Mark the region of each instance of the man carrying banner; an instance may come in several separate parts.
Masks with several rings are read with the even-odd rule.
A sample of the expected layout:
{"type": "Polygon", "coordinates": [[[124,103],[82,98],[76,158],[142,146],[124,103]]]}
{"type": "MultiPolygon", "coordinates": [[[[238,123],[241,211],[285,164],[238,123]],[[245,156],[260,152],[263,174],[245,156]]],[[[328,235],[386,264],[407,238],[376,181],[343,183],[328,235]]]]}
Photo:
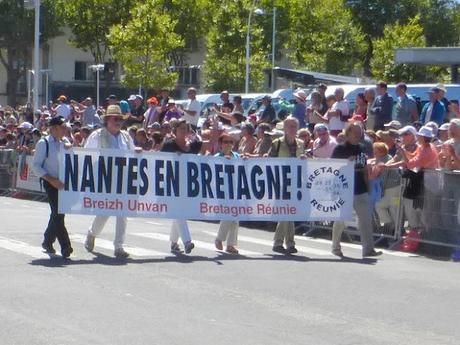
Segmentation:
{"type": "MultiPolygon", "coordinates": [[[[162,152],[174,152],[178,154],[198,154],[201,149],[202,143],[190,129],[190,126],[183,117],[175,123],[173,130],[175,137],[163,144],[162,152]]],[[[171,246],[171,252],[180,254],[181,250],[178,243],[179,236],[181,238],[184,245],[185,253],[188,254],[193,250],[194,244],[191,239],[191,234],[185,219],[175,219],[172,223],[170,236],[171,246]]]]}
{"type": "MultiPolygon", "coordinates": [[[[284,136],[273,141],[269,154],[270,157],[300,157],[302,160],[307,158],[304,152],[304,142],[296,137],[299,126],[298,120],[292,116],[288,116],[284,121],[284,136]]],[[[287,254],[292,254],[297,253],[294,240],[295,232],[294,222],[290,221],[280,221],[277,225],[274,237],[273,251],[278,253],[287,254]],[[286,248],[282,246],[285,241],[286,248]]]]}
{"type": "Polygon", "coordinates": [[[53,254],[57,251],[53,248],[53,244],[57,238],[61,248],[61,253],[64,258],[68,258],[73,251],[64,220],[65,215],[58,213],[58,190],[63,188],[64,184],[58,179],[59,173],[59,152],[66,148],[66,144],[72,146],[64,136],[66,129],[65,119],[61,116],[58,116],[51,119],[48,124],[50,135],[39,140],[36,146],[33,161],[33,169],[35,173],[40,179],[47,194],[51,212],[48,226],[44,234],[44,240],[41,247],[48,253],[53,254]]]}
{"type": "MultiPolygon", "coordinates": [[[[106,149],[117,149],[121,151],[131,151],[136,150],[132,139],[127,132],[121,130],[123,122],[126,118],[122,113],[119,105],[109,105],[106,111],[106,114],[102,116],[104,127],[92,133],[88,139],[85,148],[106,149]]],[[[124,250],[123,246],[125,239],[127,221],[127,217],[116,217],[116,223],[114,245],[114,255],[118,258],[125,258],[129,257],[129,253],[124,250]]],[[[94,251],[95,239],[101,232],[109,217],[107,216],[96,216],[88,232],[85,243],[86,250],[90,252],[94,251]]]]}
{"type": "MultiPolygon", "coordinates": [[[[369,200],[367,160],[362,146],[360,142],[363,134],[363,130],[359,122],[353,122],[348,124],[344,131],[345,133],[346,142],[342,145],[338,145],[334,150],[331,158],[348,159],[355,161],[355,171],[354,194],[353,206],[355,210],[358,220],[358,229],[361,233],[362,253],[362,257],[371,257],[381,255],[381,251],[375,252],[373,238],[373,225],[369,200]]],[[[337,256],[343,257],[340,242],[342,233],[345,228],[345,223],[342,221],[336,221],[333,226],[332,239],[332,253],[337,256]]]]}

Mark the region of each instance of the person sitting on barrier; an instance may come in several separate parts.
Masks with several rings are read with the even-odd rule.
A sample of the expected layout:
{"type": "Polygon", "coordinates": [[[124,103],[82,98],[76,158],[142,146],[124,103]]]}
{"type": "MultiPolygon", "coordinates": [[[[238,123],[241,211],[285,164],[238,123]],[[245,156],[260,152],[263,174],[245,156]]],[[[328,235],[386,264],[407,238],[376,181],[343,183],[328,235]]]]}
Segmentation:
{"type": "MultiPolygon", "coordinates": [[[[358,220],[358,229],[361,234],[362,252],[362,257],[371,257],[381,255],[382,251],[375,251],[373,237],[373,224],[370,211],[367,164],[367,160],[362,145],[360,144],[363,134],[363,129],[360,123],[351,122],[347,124],[344,132],[345,138],[345,143],[336,147],[331,158],[348,159],[355,162],[355,172],[354,195],[353,206],[356,212],[358,220]]],[[[345,228],[345,223],[342,221],[336,221],[333,226],[332,239],[332,253],[337,256],[343,257],[340,242],[342,233],[345,228]]]]}
{"type": "MultiPolygon", "coordinates": [[[[299,124],[298,120],[291,116],[289,116],[283,121],[284,125],[284,136],[273,141],[269,154],[270,157],[298,157],[305,160],[307,158],[304,153],[304,142],[296,137],[299,124]]],[[[292,254],[297,253],[294,240],[295,232],[294,222],[290,221],[280,221],[277,225],[274,237],[273,251],[278,253],[287,254],[292,254]],[[284,241],[286,248],[282,246],[284,241]]]]}
{"type": "MultiPolygon", "coordinates": [[[[226,252],[232,254],[238,254],[238,251],[236,247],[237,241],[239,222],[237,221],[222,220],[220,223],[218,232],[215,241],[215,245],[218,250],[223,250],[223,242],[226,241],[226,252]]],[[[228,159],[236,159],[240,157],[240,155],[232,150],[235,142],[231,135],[224,133],[219,137],[219,144],[222,150],[214,156],[217,157],[224,157],[228,159]]]]}

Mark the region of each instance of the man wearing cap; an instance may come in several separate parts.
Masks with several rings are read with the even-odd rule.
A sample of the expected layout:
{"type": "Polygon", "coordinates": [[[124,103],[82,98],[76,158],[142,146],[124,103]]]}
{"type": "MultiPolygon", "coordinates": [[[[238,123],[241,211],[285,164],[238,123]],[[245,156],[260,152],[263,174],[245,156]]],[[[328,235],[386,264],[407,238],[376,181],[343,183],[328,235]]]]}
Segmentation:
{"type": "Polygon", "coordinates": [[[375,121],[374,130],[381,130],[384,128],[384,124],[392,120],[393,98],[387,93],[387,84],[381,80],[376,86],[377,93],[378,95],[375,101],[374,106],[372,110],[375,114],[375,121]]]}
{"type": "Polygon", "coordinates": [[[57,115],[55,116],[60,116],[64,118],[64,120],[68,121],[71,112],[70,107],[66,102],[67,99],[66,96],[62,95],[58,97],[57,102],[58,100],[58,105],[54,108],[52,108],[52,111],[57,115]]]}
{"type": "Polygon", "coordinates": [[[334,150],[337,145],[336,139],[330,136],[328,126],[320,123],[315,125],[314,129],[314,133],[316,138],[313,144],[312,154],[314,158],[331,158],[332,154],[334,150]]]}
{"type": "Polygon", "coordinates": [[[130,105],[130,115],[128,115],[128,119],[125,121],[124,125],[127,128],[134,125],[137,127],[140,127],[144,121],[144,116],[145,110],[143,107],[143,97],[140,95],[129,95],[131,96],[127,99],[130,105]]]}
{"type": "Polygon", "coordinates": [[[187,90],[187,94],[188,100],[184,107],[183,111],[184,113],[184,118],[186,122],[190,124],[193,130],[196,130],[198,122],[200,117],[201,107],[200,103],[196,100],[196,94],[197,92],[195,88],[191,87],[187,90]]]}
{"type": "Polygon", "coordinates": [[[271,103],[271,96],[267,95],[265,95],[262,99],[263,110],[260,113],[259,119],[256,124],[265,123],[271,123],[275,120],[276,116],[276,113],[274,108],[272,104],[271,103]]]}
{"type": "Polygon", "coordinates": [[[61,253],[63,257],[68,258],[73,251],[64,220],[65,215],[58,213],[58,190],[63,188],[64,184],[59,179],[59,160],[60,152],[70,144],[64,136],[66,129],[65,121],[63,117],[58,116],[51,119],[48,123],[50,134],[44,138],[40,139],[36,146],[32,166],[35,173],[40,179],[47,194],[51,212],[47,228],[44,234],[44,239],[42,246],[47,253],[54,254],[55,250],[53,244],[57,238],[61,248],[61,253]]]}
{"type": "MultiPolygon", "coordinates": [[[[404,83],[398,83],[395,90],[397,95],[397,102],[394,107],[393,112],[393,118],[398,121],[403,126],[407,125],[416,121],[418,121],[419,117],[416,101],[412,97],[407,95],[407,85],[404,83]]],[[[401,127],[399,128],[394,128],[399,130],[401,127]]]]}
{"type": "Polygon", "coordinates": [[[446,97],[447,90],[444,84],[440,83],[436,85],[436,88],[439,90],[438,95],[438,100],[444,105],[446,112],[445,120],[446,119],[450,119],[449,114],[450,116],[450,111],[449,109],[452,103],[446,97]]]}
{"type": "MultiPolygon", "coordinates": [[[[131,151],[136,150],[132,139],[127,132],[121,130],[122,124],[125,117],[122,113],[120,107],[116,105],[110,105],[107,109],[106,113],[102,118],[104,127],[93,132],[87,140],[85,148],[98,149],[117,149],[121,151],[131,151]]],[[[126,258],[130,255],[124,250],[123,246],[125,238],[127,222],[127,218],[123,217],[116,217],[116,221],[114,245],[114,255],[118,258],[126,258]]],[[[95,239],[101,232],[109,217],[107,216],[96,216],[88,232],[85,243],[85,247],[89,252],[93,251],[95,244],[95,239]]]]}
{"type": "Polygon", "coordinates": [[[444,122],[444,119],[446,110],[443,104],[439,100],[439,89],[435,88],[431,88],[428,93],[429,93],[429,102],[425,104],[423,108],[421,113],[420,120],[422,124],[426,124],[431,121],[433,121],[440,125],[444,122]]]}

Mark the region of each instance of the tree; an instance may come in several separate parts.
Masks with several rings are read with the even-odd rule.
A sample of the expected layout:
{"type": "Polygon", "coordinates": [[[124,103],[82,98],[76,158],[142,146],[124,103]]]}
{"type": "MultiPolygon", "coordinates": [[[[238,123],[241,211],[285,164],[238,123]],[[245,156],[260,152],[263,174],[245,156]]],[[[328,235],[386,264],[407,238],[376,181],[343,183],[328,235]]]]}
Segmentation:
{"type": "Polygon", "coordinates": [[[125,76],[123,82],[126,86],[133,88],[141,85],[145,88],[158,89],[164,87],[170,87],[174,86],[177,80],[177,74],[168,71],[170,64],[169,56],[172,50],[179,48],[183,45],[183,40],[174,31],[176,23],[167,13],[162,13],[159,9],[158,3],[154,1],[149,1],[143,4],[139,4],[130,11],[131,19],[125,24],[114,25],[111,29],[108,38],[110,46],[117,61],[121,62],[125,72],[125,76]]]}
{"type": "MultiPolygon", "coordinates": [[[[70,44],[77,48],[90,53],[92,55],[95,64],[102,64],[111,60],[111,53],[107,38],[111,27],[118,24],[125,24],[129,19],[130,13],[129,9],[137,3],[137,0],[54,0],[54,5],[57,12],[64,22],[71,30],[72,35],[69,41],[70,44]]],[[[115,72],[111,68],[106,68],[103,72],[105,83],[105,89],[107,94],[115,72]]]]}
{"type": "Polygon", "coordinates": [[[323,2],[312,0],[291,0],[289,7],[289,16],[290,28],[286,46],[289,50],[289,55],[295,66],[323,72],[341,74],[349,74],[360,67],[364,48],[362,34],[358,26],[350,25],[352,21],[351,12],[344,5],[343,0],[329,0],[326,7],[323,2]]]}
{"type": "MultiPolygon", "coordinates": [[[[207,53],[204,64],[205,86],[209,91],[221,91],[226,89],[234,91],[243,91],[245,80],[245,67],[246,63],[245,54],[247,28],[249,12],[255,9],[253,1],[247,0],[222,0],[220,4],[216,6],[215,11],[208,24],[207,45],[207,53]]],[[[263,45],[263,30],[257,22],[255,17],[252,17],[251,29],[250,80],[250,88],[252,92],[263,89],[264,69],[269,68],[270,64],[267,58],[269,51],[268,47],[263,45]]]]}
{"type": "MultiPolygon", "coordinates": [[[[17,101],[17,92],[19,80],[25,75],[26,71],[31,65],[32,50],[34,41],[34,10],[26,10],[24,7],[24,0],[2,0],[0,3],[0,60],[7,72],[7,102],[11,105],[15,105],[17,101]]],[[[40,42],[43,43],[59,34],[59,24],[51,6],[52,0],[42,1],[41,11],[40,42]]]]}
{"type": "Polygon", "coordinates": [[[400,0],[396,1],[392,0],[345,0],[345,3],[352,13],[352,20],[355,26],[359,26],[362,30],[366,45],[366,50],[363,63],[364,73],[367,76],[371,76],[370,63],[374,51],[373,40],[382,36],[384,29],[387,24],[392,24],[398,21],[402,24],[406,23],[409,18],[413,17],[419,13],[423,0],[400,0]]]}
{"type": "Polygon", "coordinates": [[[389,82],[397,82],[401,81],[408,82],[419,82],[426,81],[427,77],[428,71],[426,66],[418,66],[410,64],[395,64],[395,49],[405,47],[422,47],[426,46],[426,40],[423,32],[423,28],[420,23],[420,15],[409,20],[408,24],[401,24],[398,22],[392,25],[388,25],[384,27],[383,37],[373,40],[374,54],[371,63],[372,72],[374,77],[389,82]]]}
{"type": "Polygon", "coordinates": [[[457,45],[459,39],[460,31],[458,28],[457,15],[459,8],[458,2],[451,0],[423,0],[423,4],[420,12],[421,18],[420,22],[423,27],[427,43],[427,46],[452,46],[457,45]]]}
{"type": "Polygon", "coordinates": [[[183,66],[186,62],[187,54],[198,48],[208,29],[206,24],[211,14],[211,9],[214,3],[208,0],[158,0],[157,5],[160,11],[168,14],[175,23],[174,32],[183,39],[184,44],[174,49],[170,53],[170,58],[172,66],[183,66]]]}

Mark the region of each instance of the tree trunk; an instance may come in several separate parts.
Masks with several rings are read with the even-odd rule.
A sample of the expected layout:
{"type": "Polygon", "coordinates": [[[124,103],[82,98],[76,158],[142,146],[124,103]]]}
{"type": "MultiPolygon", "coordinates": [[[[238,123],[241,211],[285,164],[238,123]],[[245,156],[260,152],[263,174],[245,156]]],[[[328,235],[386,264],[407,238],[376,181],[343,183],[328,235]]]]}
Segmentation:
{"type": "Polygon", "coordinates": [[[364,76],[369,77],[373,76],[372,75],[371,66],[371,61],[373,54],[373,47],[372,40],[370,36],[366,36],[367,46],[367,51],[366,49],[363,65],[363,70],[364,76]]]}

